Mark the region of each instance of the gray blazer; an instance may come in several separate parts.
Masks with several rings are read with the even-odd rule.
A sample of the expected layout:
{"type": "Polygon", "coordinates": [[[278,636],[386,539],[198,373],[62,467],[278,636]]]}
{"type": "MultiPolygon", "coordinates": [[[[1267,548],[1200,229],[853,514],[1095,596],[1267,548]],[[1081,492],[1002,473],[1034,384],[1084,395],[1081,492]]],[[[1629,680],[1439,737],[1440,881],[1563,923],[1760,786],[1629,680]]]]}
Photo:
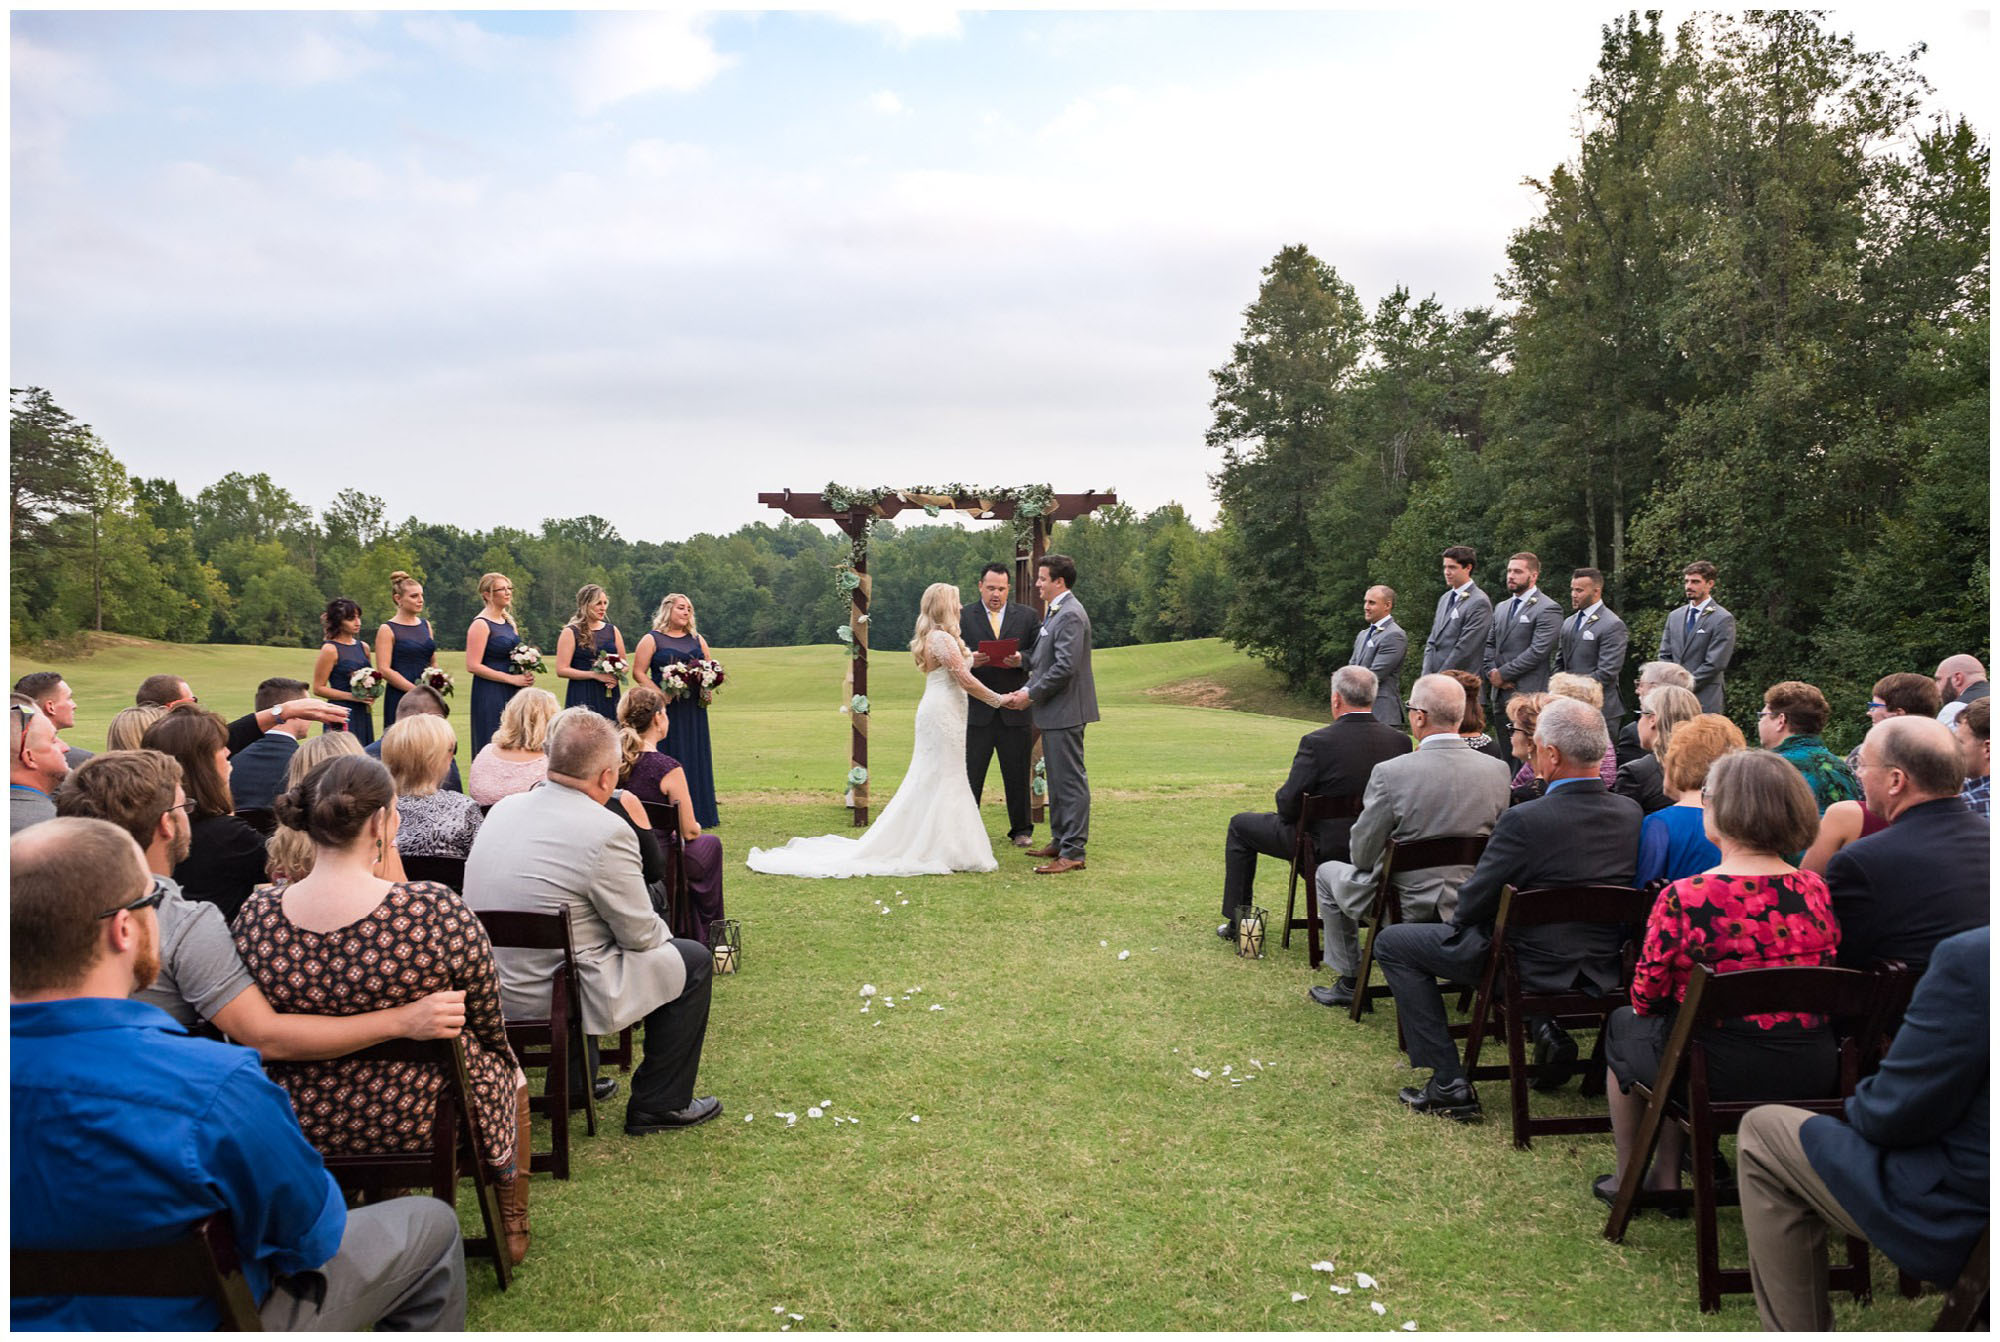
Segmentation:
{"type": "Polygon", "coordinates": [[[1514,693],[1535,693],[1547,690],[1551,657],[1555,649],[1561,624],[1561,613],[1548,594],[1536,589],[1515,608],[1511,593],[1493,604],[1493,621],[1479,672],[1483,680],[1488,671],[1498,670],[1503,681],[1514,682],[1512,690],[1499,693],[1503,701],[1514,693]]]}
{"type": "Polygon", "coordinates": [[[1698,618],[1691,633],[1687,628],[1687,606],[1683,605],[1668,614],[1659,647],[1659,657],[1687,668],[1694,678],[1694,689],[1704,712],[1724,714],[1725,673],[1732,656],[1736,641],[1736,621],[1732,614],[1718,604],[1711,604],[1698,618]]]}
{"type": "Polygon", "coordinates": [[[1491,602],[1482,590],[1475,585],[1454,610],[1450,609],[1453,593],[1449,590],[1439,597],[1431,631],[1424,646],[1421,674],[1426,675],[1455,668],[1474,673],[1480,672],[1486,642],[1493,618],[1491,602]]]}
{"type": "Polygon", "coordinates": [[[1078,728],[1099,720],[1091,661],[1091,628],[1087,613],[1073,593],[1068,593],[1045,619],[1028,655],[1030,678],[1026,688],[1032,704],[1034,725],[1043,730],[1078,728]]]}
{"type": "MultiPolygon", "coordinates": [[[[1376,763],[1365,790],[1363,809],[1349,834],[1349,864],[1340,864],[1339,876],[1332,884],[1336,904],[1351,917],[1360,918],[1369,912],[1376,889],[1385,843],[1455,835],[1487,835],[1509,804],[1511,770],[1497,758],[1472,748],[1463,738],[1449,734],[1426,737],[1413,753],[1376,763]]],[[[1456,889],[1474,870],[1470,864],[1424,869],[1392,877],[1396,890],[1413,902],[1437,900],[1440,919],[1452,917],[1456,889]]]]}
{"type": "Polygon", "coordinates": [[[1618,684],[1629,645],[1629,632],[1624,620],[1601,603],[1595,612],[1585,618],[1582,628],[1578,631],[1574,614],[1565,617],[1561,626],[1556,661],[1556,670],[1592,677],[1603,690],[1603,714],[1608,722],[1615,722],[1624,715],[1625,708],[1618,684]]]}
{"type": "MultiPolygon", "coordinates": [[[[643,879],[636,834],[628,824],[580,791],[551,782],[502,799],[490,812],[467,858],[464,898],[474,911],[570,912],[585,1031],[593,1035],[614,1034],[685,991],[686,966],[668,928],[653,909],[643,879]]],[[[552,979],[561,952],[495,948],[504,1014],[510,1019],[546,1016],[552,979]]]]}
{"type": "Polygon", "coordinates": [[[1365,667],[1377,676],[1378,690],[1373,706],[1373,714],[1377,720],[1393,727],[1403,726],[1400,672],[1407,655],[1408,635],[1390,616],[1379,634],[1375,633],[1373,625],[1366,626],[1356,636],[1350,664],[1365,667]]]}

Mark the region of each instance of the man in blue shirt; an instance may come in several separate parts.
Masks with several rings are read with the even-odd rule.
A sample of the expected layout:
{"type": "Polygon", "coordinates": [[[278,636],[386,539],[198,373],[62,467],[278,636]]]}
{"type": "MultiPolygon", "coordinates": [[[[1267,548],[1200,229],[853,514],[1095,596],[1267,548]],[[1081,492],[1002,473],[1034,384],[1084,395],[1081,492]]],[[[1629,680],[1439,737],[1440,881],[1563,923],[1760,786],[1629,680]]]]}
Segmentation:
{"type": "MultiPolygon", "coordinates": [[[[159,967],[156,907],[163,895],[129,834],[102,820],[59,817],[11,839],[11,1123],[12,1247],[43,1250],[132,1248],[171,1241],[209,1213],[227,1212],[247,1281],[268,1329],[463,1329],[465,1316],[464,1257],[454,1210],[433,1198],[401,1198],[348,1213],[338,1187],[299,1128],[285,1093],[265,1078],[251,1049],[189,1037],[164,1011],[126,995],[151,983],[159,967]]],[[[220,1316],[209,1301],[44,1296],[13,1299],[11,1325],[25,1329],[150,1331],[212,1329],[220,1316]]]]}

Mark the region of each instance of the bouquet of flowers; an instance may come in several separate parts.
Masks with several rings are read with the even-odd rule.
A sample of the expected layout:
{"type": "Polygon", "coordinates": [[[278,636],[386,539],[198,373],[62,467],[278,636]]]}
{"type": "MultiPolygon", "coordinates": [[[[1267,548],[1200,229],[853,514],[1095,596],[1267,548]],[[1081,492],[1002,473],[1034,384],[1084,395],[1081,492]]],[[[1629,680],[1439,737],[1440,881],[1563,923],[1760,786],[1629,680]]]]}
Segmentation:
{"type": "Polygon", "coordinates": [[[356,699],[365,703],[371,703],[380,696],[385,683],[381,673],[371,667],[364,667],[353,672],[349,680],[348,691],[356,699]]]}
{"type": "Polygon", "coordinates": [[[442,668],[434,665],[425,667],[418,676],[417,683],[435,692],[441,697],[449,697],[453,692],[453,682],[449,673],[442,668]]]}
{"type": "MultiPolygon", "coordinates": [[[[622,684],[629,676],[629,663],[627,658],[614,650],[602,650],[593,658],[592,669],[595,673],[612,675],[618,683],[622,684]]],[[[618,684],[605,686],[608,694],[614,695],[618,694],[618,684]]]]}
{"type": "Polygon", "coordinates": [[[725,670],[719,662],[704,658],[688,663],[689,681],[699,694],[703,704],[711,703],[726,679],[725,670]]]}
{"type": "Polygon", "coordinates": [[[516,674],[525,672],[537,674],[544,673],[546,669],[540,649],[523,641],[515,647],[509,655],[512,668],[516,674]]]}

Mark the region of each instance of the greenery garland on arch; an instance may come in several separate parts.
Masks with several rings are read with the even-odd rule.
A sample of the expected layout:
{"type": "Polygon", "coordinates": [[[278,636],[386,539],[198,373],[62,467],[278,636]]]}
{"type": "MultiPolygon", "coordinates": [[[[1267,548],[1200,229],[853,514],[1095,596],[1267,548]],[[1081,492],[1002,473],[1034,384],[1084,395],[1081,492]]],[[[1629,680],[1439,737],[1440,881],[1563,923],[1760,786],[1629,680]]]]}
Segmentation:
{"type": "MultiPolygon", "coordinates": [[[[1017,486],[977,486],[957,483],[895,487],[852,488],[829,482],[821,492],[826,505],[837,514],[868,510],[858,535],[850,535],[848,560],[835,565],[834,582],[843,601],[861,584],[858,569],[864,562],[880,503],[893,499],[922,507],[927,517],[936,517],[948,509],[989,515],[999,504],[1013,504],[1013,538],[1017,553],[1032,546],[1036,520],[1054,513],[1057,503],[1055,491],[1048,483],[1017,486]],[[975,498],[977,507],[960,509],[958,499],[975,498]]],[[[842,625],[840,635],[852,657],[860,653],[849,626],[842,625]]]]}

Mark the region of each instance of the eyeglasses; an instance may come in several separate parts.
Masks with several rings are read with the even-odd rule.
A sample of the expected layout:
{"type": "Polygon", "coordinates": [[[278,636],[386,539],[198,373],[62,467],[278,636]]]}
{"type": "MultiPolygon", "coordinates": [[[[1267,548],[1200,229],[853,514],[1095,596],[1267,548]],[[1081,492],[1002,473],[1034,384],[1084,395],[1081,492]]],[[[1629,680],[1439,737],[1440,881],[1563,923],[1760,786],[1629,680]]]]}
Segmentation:
{"type": "Polygon", "coordinates": [[[182,803],[173,805],[167,808],[167,812],[182,811],[187,813],[191,817],[197,803],[193,798],[182,803]]]}
{"type": "Polygon", "coordinates": [[[198,695],[191,695],[171,701],[165,707],[170,711],[181,706],[194,705],[199,705],[200,701],[198,695]]]}
{"type": "Polygon", "coordinates": [[[164,879],[156,874],[151,876],[148,892],[129,903],[101,912],[97,916],[99,920],[110,918],[122,912],[133,912],[156,907],[163,902],[172,889],[164,879]]]}
{"type": "Polygon", "coordinates": [[[36,716],[39,710],[33,704],[10,704],[10,709],[22,715],[24,722],[36,716]]]}
{"type": "Polygon", "coordinates": [[[1656,711],[1648,709],[1641,709],[1637,716],[1641,718],[1656,717],[1656,711]]]}
{"type": "Polygon", "coordinates": [[[1781,712],[1766,707],[1759,710],[1757,716],[1760,718],[1778,717],[1783,716],[1781,712]]]}
{"type": "Polygon", "coordinates": [[[1881,709],[1885,709],[1889,706],[1882,701],[1870,699],[1865,706],[1865,711],[1870,712],[1881,709]]]}
{"type": "Polygon", "coordinates": [[[1423,713],[1428,717],[1428,710],[1407,702],[1401,705],[1405,713],[1423,713]]]}
{"type": "Polygon", "coordinates": [[[1515,724],[1509,724],[1508,729],[1510,733],[1515,733],[1533,736],[1533,729],[1515,724]]]}

